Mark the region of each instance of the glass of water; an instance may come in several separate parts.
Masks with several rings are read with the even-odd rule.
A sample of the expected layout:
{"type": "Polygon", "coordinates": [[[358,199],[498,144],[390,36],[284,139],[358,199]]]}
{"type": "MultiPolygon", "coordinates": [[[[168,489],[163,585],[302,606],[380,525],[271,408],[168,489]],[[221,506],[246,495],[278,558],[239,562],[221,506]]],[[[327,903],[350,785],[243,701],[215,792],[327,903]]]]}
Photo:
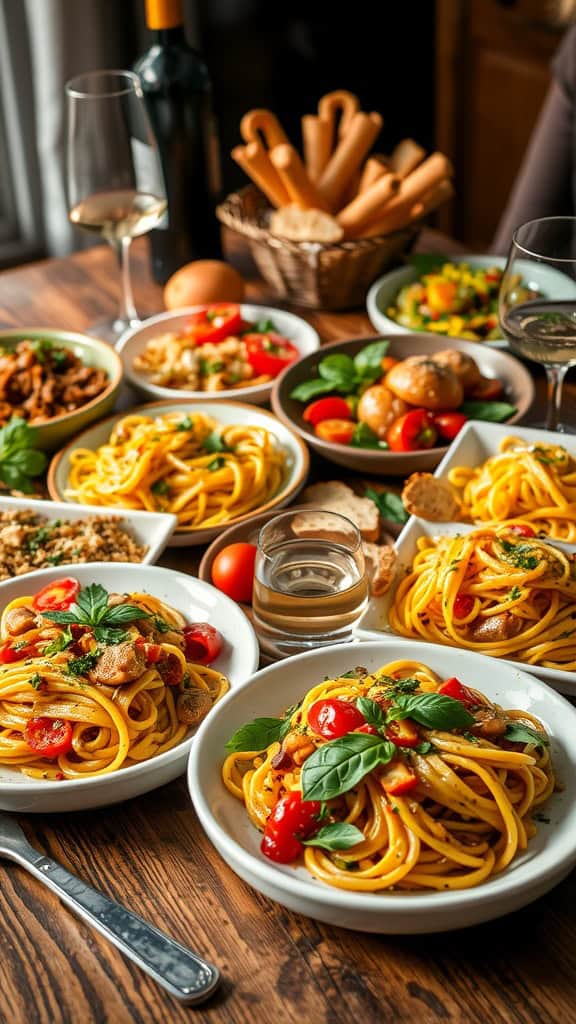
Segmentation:
{"type": "Polygon", "coordinates": [[[349,640],[368,603],[368,586],[360,533],[357,527],[343,515],[311,508],[291,511],[279,515],[263,526],[258,537],[253,597],[254,624],[263,650],[278,658],[321,646],[349,640]]]}

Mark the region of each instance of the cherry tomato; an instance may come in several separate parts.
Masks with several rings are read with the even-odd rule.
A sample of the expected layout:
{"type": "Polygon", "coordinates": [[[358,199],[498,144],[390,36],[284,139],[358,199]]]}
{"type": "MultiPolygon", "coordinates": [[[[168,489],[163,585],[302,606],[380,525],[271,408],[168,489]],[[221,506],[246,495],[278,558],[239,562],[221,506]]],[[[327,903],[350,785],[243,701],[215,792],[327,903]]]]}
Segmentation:
{"type": "Polygon", "coordinates": [[[359,733],[373,735],[379,735],[377,728],[372,725],[365,723],[365,724],[353,730],[354,732],[359,733]]]}
{"type": "Polygon", "coordinates": [[[493,401],[499,399],[503,393],[503,387],[498,380],[490,378],[482,378],[478,384],[474,388],[469,397],[475,401],[493,401]]]}
{"type": "Polygon", "coordinates": [[[322,398],[313,402],[306,407],[303,413],[303,420],[315,426],[324,420],[337,419],[352,420],[352,411],[349,403],[344,398],[335,396],[322,398]]]}
{"type": "Polygon", "coordinates": [[[413,748],[417,746],[420,741],[420,736],[417,728],[415,724],[408,720],[397,720],[389,723],[386,728],[386,738],[397,746],[413,748]]]}
{"type": "Polygon", "coordinates": [[[385,791],[390,795],[400,795],[413,789],[418,783],[418,776],[402,761],[392,761],[385,769],[381,778],[381,783],[385,791]]]}
{"type": "Polygon", "coordinates": [[[68,752],[72,745],[72,723],[67,720],[44,717],[36,717],[29,720],[24,731],[24,738],[31,749],[47,758],[55,758],[68,752]]]}
{"type": "Polygon", "coordinates": [[[355,425],[351,420],[335,418],[323,420],[315,426],[314,433],[320,438],[328,442],[348,445],[354,436],[355,425]]]}
{"type": "Polygon", "coordinates": [[[456,412],[435,413],[433,422],[439,433],[442,438],[450,441],[454,439],[467,421],[467,417],[462,413],[456,412]]]}
{"type": "Polygon", "coordinates": [[[291,791],[278,800],[267,820],[263,839],[261,845],[261,852],[268,858],[280,863],[289,863],[297,859],[303,849],[300,839],[305,839],[319,830],[320,826],[319,817],[321,804],[317,801],[303,801],[299,791],[291,791]]]}
{"type": "Polygon", "coordinates": [[[199,344],[220,342],[233,335],[239,334],[242,326],[242,320],[240,308],[237,304],[224,303],[211,305],[189,316],[186,325],[186,332],[194,337],[199,344]]]}
{"type": "Polygon", "coordinates": [[[80,590],[80,582],[74,578],[63,578],[49,584],[42,589],[34,596],[33,603],[34,610],[39,612],[59,610],[66,610],[73,604],[80,590]]]}
{"type": "Polygon", "coordinates": [[[288,366],[300,358],[301,354],[297,347],[284,337],[273,332],[265,334],[247,334],[242,337],[246,350],[248,361],[257,375],[268,375],[275,378],[288,366]]]}
{"type": "Polygon", "coordinates": [[[462,619],[470,615],[474,606],[474,599],[471,595],[463,593],[458,593],[455,599],[453,609],[455,618],[462,619]]]}
{"type": "Polygon", "coordinates": [[[148,664],[155,664],[160,660],[163,654],[163,647],[159,644],[147,642],[143,637],[138,637],[134,642],[136,647],[140,648],[143,652],[148,664]]]}
{"type": "Polygon", "coordinates": [[[250,603],[252,599],[255,560],[257,549],[253,544],[239,542],[228,545],[218,552],[212,564],[211,573],[212,581],[216,587],[234,600],[239,602],[250,603]]]}
{"type": "Polygon", "coordinates": [[[38,645],[35,643],[26,644],[21,647],[16,640],[5,640],[0,646],[0,664],[8,664],[38,656],[38,645]]]}
{"type": "Polygon", "coordinates": [[[188,625],[183,631],[185,646],[185,654],[188,661],[195,663],[207,665],[212,663],[219,655],[223,646],[223,640],[221,634],[210,624],[201,622],[188,625]]]}
{"type": "Polygon", "coordinates": [[[418,408],[411,410],[393,421],[387,432],[386,439],[392,452],[408,452],[435,447],[438,437],[431,413],[424,409],[418,408]]]}
{"type": "Polygon", "coordinates": [[[335,739],[358,729],[366,724],[365,718],[355,705],[349,702],[335,698],[326,698],[317,701],[312,704],[308,712],[308,723],[315,733],[329,740],[335,739]]]}
{"type": "Polygon", "coordinates": [[[444,681],[439,687],[437,692],[441,694],[449,696],[467,705],[474,705],[478,703],[478,700],[470,690],[455,677],[453,677],[444,681]]]}
{"type": "Polygon", "coordinates": [[[533,528],[527,524],[521,523],[516,523],[518,524],[513,524],[508,527],[509,532],[511,532],[521,537],[530,538],[534,538],[536,534],[533,528]]]}

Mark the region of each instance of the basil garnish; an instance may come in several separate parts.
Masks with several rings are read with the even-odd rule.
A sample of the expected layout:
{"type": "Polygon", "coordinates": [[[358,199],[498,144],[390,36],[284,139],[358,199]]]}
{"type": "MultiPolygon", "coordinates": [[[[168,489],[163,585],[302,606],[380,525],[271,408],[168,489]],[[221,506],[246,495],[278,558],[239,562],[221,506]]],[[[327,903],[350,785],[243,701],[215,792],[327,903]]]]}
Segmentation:
{"type": "Polygon", "coordinates": [[[346,850],[365,840],[365,837],[362,831],[350,823],[342,822],[335,822],[322,827],[313,837],[301,841],[304,846],[309,846],[318,847],[329,850],[346,850]]]}
{"type": "Polygon", "coordinates": [[[359,733],[349,733],[341,738],[325,743],[307,758],[303,765],[301,777],[303,800],[328,800],[347,792],[360,782],[366,775],[378,766],[389,763],[397,753],[396,746],[378,736],[359,733]]]}
{"type": "Polygon", "coordinates": [[[542,746],[548,746],[549,742],[547,738],[539,732],[525,725],[518,723],[507,723],[504,739],[514,742],[542,746]]]}
{"type": "Polygon", "coordinates": [[[387,712],[387,720],[410,718],[427,728],[441,730],[450,730],[456,728],[465,728],[475,723],[474,717],[466,709],[462,702],[446,695],[433,692],[420,694],[406,695],[399,695],[395,697],[393,707],[387,712]]]}

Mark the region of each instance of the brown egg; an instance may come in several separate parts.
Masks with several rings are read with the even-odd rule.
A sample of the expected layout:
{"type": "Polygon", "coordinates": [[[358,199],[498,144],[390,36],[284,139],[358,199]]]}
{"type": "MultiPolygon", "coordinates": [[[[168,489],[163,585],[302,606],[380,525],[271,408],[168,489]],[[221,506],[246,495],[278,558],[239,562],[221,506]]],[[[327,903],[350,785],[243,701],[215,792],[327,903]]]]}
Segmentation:
{"type": "Polygon", "coordinates": [[[163,295],[166,308],[172,309],[215,302],[228,302],[239,303],[243,301],[245,292],[245,284],[239,273],[225,262],[216,260],[198,260],[185,265],[175,272],[165,285],[163,295]]]}
{"type": "Polygon", "coordinates": [[[457,409],[462,403],[464,395],[462,384],[452,369],[435,362],[426,356],[412,356],[395,365],[386,375],[386,386],[399,398],[412,405],[433,411],[457,409]]]}
{"type": "Polygon", "coordinates": [[[358,420],[365,423],[376,433],[380,440],[384,440],[388,429],[393,421],[407,412],[409,407],[406,403],[394,395],[385,385],[374,385],[366,390],[360,399],[357,409],[357,416],[358,420]]]}

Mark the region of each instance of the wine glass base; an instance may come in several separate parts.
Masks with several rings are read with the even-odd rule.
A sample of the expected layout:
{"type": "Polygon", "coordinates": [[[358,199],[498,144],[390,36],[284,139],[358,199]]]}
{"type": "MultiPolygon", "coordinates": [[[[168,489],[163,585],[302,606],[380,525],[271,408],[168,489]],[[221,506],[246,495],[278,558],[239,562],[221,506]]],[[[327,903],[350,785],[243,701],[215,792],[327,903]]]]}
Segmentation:
{"type": "Polygon", "coordinates": [[[101,321],[89,326],[84,332],[89,336],[94,337],[110,344],[115,347],[125,332],[132,328],[139,326],[141,323],[140,319],[125,320],[117,318],[112,320],[101,321]]]}

